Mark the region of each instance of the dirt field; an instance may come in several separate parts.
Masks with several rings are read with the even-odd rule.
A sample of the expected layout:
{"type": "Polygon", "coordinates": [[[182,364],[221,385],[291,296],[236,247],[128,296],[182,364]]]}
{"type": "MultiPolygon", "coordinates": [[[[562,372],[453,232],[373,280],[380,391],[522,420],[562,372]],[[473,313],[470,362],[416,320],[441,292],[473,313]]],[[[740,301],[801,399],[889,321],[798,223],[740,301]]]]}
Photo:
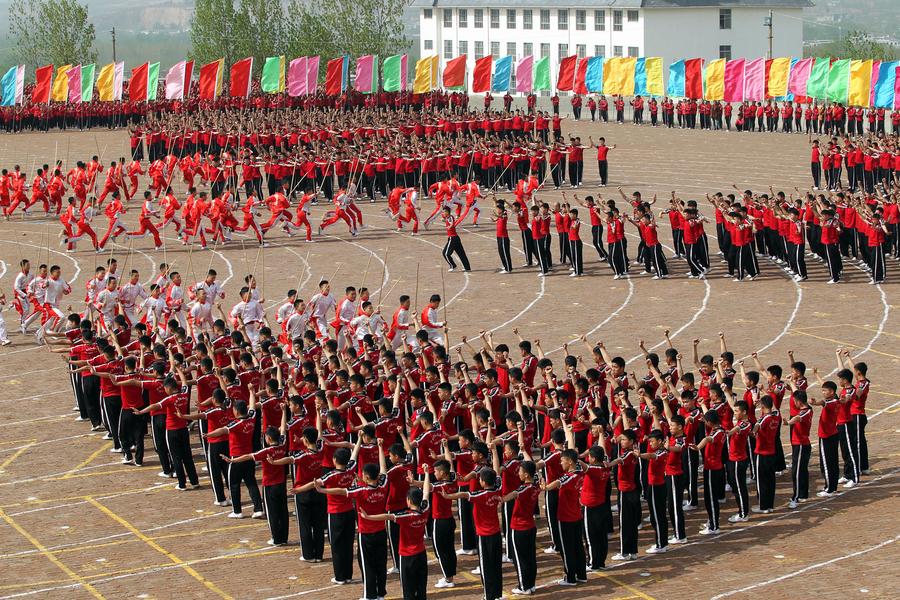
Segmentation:
{"type": "MultiPolygon", "coordinates": [[[[701,351],[717,352],[716,332],[727,331],[729,346],[739,358],[758,350],[763,363],[787,363],[787,349],[825,374],[834,369],[834,347],[846,347],[870,365],[869,440],[873,471],[859,487],[829,499],[814,499],[789,512],[790,477],[780,478],[774,515],[755,515],[741,527],[725,523],[723,535],[710,539],[696,534],[706,517],[702,509],[689,514],[688,545],[591,575],[589,584],[564,590],[568,598],[706,598],[743,597],[896,598],[900,583],[896,543],[900,536],[897,475],[900,392],[893,383],[900,375],[900,318],[896,309],[900,268],[890,261],[887,285],[871,287],[864,272],[849,266],[847,283],[828,287],[822,265],[812,260],[809,283],[796,284],[772,263],[764,263],[762,280],[738,284],[720,277],[723,265],[717,263],[709,281],[687,280],[683,261],[669,261],[674,277],[663,282],[640,277],[615,282],[586,243],[586,278],[572,280],[560,270],[544,280],[532,268],[501,278],[492,227],[488,221],[476,230],[468,226],[461,236],[474,268],[473,273],[444,273],[451,343],[485,328],[495,331],[495,341],[514,342],[513,326],[560,360],[562,344],[586,332],[592,341],[601,339],[640,375],[638,339],[660,348],[664,329],[670,329],[677,347],[688,353],[692,337],[702,339],[701,351]]],[[[143,469],[121,465],[110,444],[74,420],[72,393],[62,362],[16,332],[16,313],[5,312],[14,344],[0,351],[0,567],[0,598],[230,598],[359,597],[362,586],[332,586],[330,562],[314,565],[299,562],[295,524],[288,548],[270,548],[265,522],[225,519],[226,510],[214,506],[207,479],[199,490],[176,494],[168,480],[160,479],[152,448],[143,469]]],[[[259,260],[254,243],[192,253],[169,236],[165,253],[152,251],[150,238],[136,241],[130,263],[147,281],[163,257],[184,274],[217,268],[232,304],[242,275],[255,268],[269,308],[280,302],[286,289],[300,286],[302,298],[311,296],[319,277],[332,277],[338,289],[351,284],[393,290],[383,305],[391,313],[400,293],[413,293],[419,269],[419,305],[432,293],[442,293],[441,230],[414,237],[393,232],[380,204],[363,206],[369,228],[353,239],[336,227],[313,245],[277,232],[259,260]]],[[[619,147],[611,152],[611,196],[617,185],[665,200],[673,189],[685,200],[732,187],[788,190],[809,185],[807,136],[744,134],[601,126],[581,123],[576,128],[582,137],[603,135],[619,147]]],[[[70,303],[80,310],[84,283],[100,259],[85,247],[69,256],[58,243],[59,224],[18,217],[0,224],[0,286],[9,297],[19,257],[62,265],[65,278],[74,282],[70,303]]],[[[0,165],[8,168],[17,162],[29,173],[55,156],[73,161],[101,152],[104,162],[125,152],[125,133],[96,133],[5,136],[0,140],[0,165]]],[[[548,538],[542,521],[538,546],[540,598],[560,594],[561,559],[541,552],[548,538]]],[[[428,590],[441,598],[480,598],[475,557],[463,557],[455,590],[428,590]]],[[[596,192],[596,167],[588,151],[583,195],[596,192]]],[[[810,490],[819,490],[818,453],[813,449],[810,490]]],[[[504,590],[516,585],[512,564],[504,568],[504,590]]],[[[401,597],[398,577],[388,579],[390,598],[401,597]]],[[[652,544],[648,525],[641,530],[640,549],[652,544]]],[[[124,262],[129,247],[119,244],[112,254],[124,262]]],[[[435,563],[430,564],[430,586],[441,576],[435,563]]],[[[735,503],[730,493],[722,519],[732,514],[735,503]]],[[[556,202],[560,193],[549,190],[541,199],[556,202]]],[[[618,536],[610,540],[611,554],[618,550],[618,536]]],[[[325,208],[312,209],[316,222],[325,208]]],[[[524,262],[514,249],[516,267],[524,262]]]]}

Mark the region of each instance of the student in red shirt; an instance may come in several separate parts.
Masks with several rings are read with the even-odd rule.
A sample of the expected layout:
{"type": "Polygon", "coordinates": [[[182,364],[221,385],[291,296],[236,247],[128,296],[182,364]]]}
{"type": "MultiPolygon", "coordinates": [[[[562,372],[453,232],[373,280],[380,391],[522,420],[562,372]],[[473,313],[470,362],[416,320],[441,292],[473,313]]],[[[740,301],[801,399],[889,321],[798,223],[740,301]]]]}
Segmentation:
{"type": "MultiPolygon", "coordinates": [[[[553,482],[541,485],[544,490],[558,490],[558,502],[557,517],[559,521],[560,537],[560,549],[563,560],[565,576],[556,583],[562,586],[571,586],[587,582],[585,553],[582,539],[583,533],[583,516],[581,508],[580,497],[584,472],[578,459],[577,451],[571,447],[562,451],[560,460],[563,471],[562,475],[553,482]]],[[[569,443],[574,447],[574,438],[570,426],[563,419],[563,424],[569,443]]]]}
{"type": "Polygon", "coordinates": [[[407,495],[407,509],[394,513],[370,514],[360,507],[362,517],[371,521],[388,521],[395,522],[399,528],[400,577],[404,599],[425,600],[427,592],[427,557],[425,547],[425,534],[428,524],[430,508],[428,500],[431,490],[430,470],[426,466],[423,489],[411,488],[407,495]]]}
{"type": "MultiPolygon", "coordinates": [[[[164,386],[166,397],[159,401],[135,412],[138,416],[155,410],[164,409],[166,413],[166,435],[168,448],[173,462],[173,467],[178,479],[177,490],[186,490],[185,472],[193,489],[199,487],[199,481],[191,452],[189,434],[186,420],[180,416],[189,410],[190,396],[190,388],[184,384],[185,378],[181,376],[183,386],[179,387],[174,378],[170,378],[165,381],[164,386]]],[[[126,406],[123,401],[123,411],[126,406]]]]}
{"type": "MultiPolygon", "coordinates": [[[[818,426],[820,469],[825,481],[825,488],[817,493],[818,497],[832,497],[837,489],[839,474],[838,454],[839,444],[839,437],[836,425],[839,402],[837,395],[837,385],[831,381],[826,381],[821,384],[823,398],[820,400],[808,399],[808,405],[822,407],[819,417],[818,426]]],[[[818,376],[817,369],[813,372],[818,376]]]]}
{"type": "Polygon", "coordinates": [[[463,247],[456,228],[463,223],[468,213],[467,208],[460,217],[456,218],[451,216],[451,207],[445,206],[442,211],[442,219],[445,225],[447,233],[447,241],[442,252],[444,258],[450,267],[448,271],[452,272],[456,270],[456,265],[452,255],[456,253],[462,264],[463,270],[467,272],[471,270],[468,258],[463,247]]]}
{"type": "Polygon", "coordinates": [[[509,214],[506,208],[506,203],[502,200],[498,200],[493,214],[492,219],[496,224],[496,236],[498,252],[502,267],[499,273],[504,274],[511,273],[513,269],[510,251],[510,243],[508,231],[508,226],[509,214]]]}
{"type": "Polygon", "coordinates": [[[708,517],[708,521],[700,531],[701,535],[714,535],[719,533],[719,516],[720,510],[717,498],[724,497],[724,491],[725,479],[722,460],[724,446],[726,439],[726,434],[720,423],[720,417],[716,410],[709,410],[704,414],[703,419],[708,433],[696,446],[697,451],[703,451],[704,481],[704,501],[708,517]]]}
{"type": "Polygon", "coordinates": [[[580,237],[580,229],[581,223],[578,217],[578,210],[573,208],[568,211],[569,221],[567,236],[569,247],[569,255],[571,258],[571,272],[570,277],[579,277],[583,276],[583,243],[580,237]]]}
{"type": "Polygon", "coordinates": [[[625,429],[618,437],[620,452],[620,456],[609,463],[611,467],[616,465],[617,469],[616,479],[619,492],[619,503],[620,552],[613,556],[611,560],[618,561],[633,560],[637,558],[638,536],[638,529],[641,522],[640,483],[639,451],[636,447],[637,441],[637,433],[631,429],[625,429]]]}
{"type": "Polygon", "coordinates": [[[788,384],[793,391],[790,398],[791,406],[791,416],[783,415],[783,421],[789,426],[792,449],[792,459],[791,466],[793,491],[791,499],[788,505],[791,509],[797,508],[798,504],[808,499],[809,476],[808,467],[811,451],[809,436],[811,427],[813,413],[807,402],[807,395],[805,391],[797,389],[789,379],[788,384]]]}
{"type": "Polygon", "coordinates": [[[664,443],[665,437],[663,431],[655,428],[647,437],[647,452],[641,453],[639,457],[646,461],[648,465],[647,480],[649,488],[646,496],[652,524],[655,532],[656,543],[647,549],[648,554],[663,553],[667,551],[668,541],[668,523],[666,515],[666,484],[665,473],[669,452],[664,443]]]}
{"type": "Polygon", "coordinates": [[[759,404],[761,415],[754,427],[756,442],[754,451],[756,464],[756,472],[759,507],[754,507],[753,512],[766,514],[771,513],[774,507],[776,482],[776,453],[775,449],[776,439],[780,430],[780,415],[774,407],[772,396],[766,395],[759,398],[759,404]]]}
{"type": "MultiPolygon", "coordinates": [[[[524,460],[519,463],[518,474],[521,485],[503,497],[504,502],[513,501],[513,508],[509,526],[511,530],[509,555],[515,565],[519,584],[518,588],[513,588],[512,593],[518,595],[527,595],[534,592],[537,571],[536,556],[536,526],[534,516],[541,490],[537,478],[537,468],[527,450],[523,450],[524,460]]],[[[520,421],[518,432],[520,443],[523,438],[523,431],[520,421]]]]}
{"type": "Polygon", "coordinates": [[[749,497],[746,479],[750,459],[749,454],[749,438],[753,431],[753,427],[748,418],[749,406],[745,400],[730,402],[734,415],[734,427],[728,431],[728,466],[730,470],[727,474],[727,481],[733,491],[737,503],[738,513],[729,517],[729,522],[742,522],[747,521],[749,512],[749,497]]]}

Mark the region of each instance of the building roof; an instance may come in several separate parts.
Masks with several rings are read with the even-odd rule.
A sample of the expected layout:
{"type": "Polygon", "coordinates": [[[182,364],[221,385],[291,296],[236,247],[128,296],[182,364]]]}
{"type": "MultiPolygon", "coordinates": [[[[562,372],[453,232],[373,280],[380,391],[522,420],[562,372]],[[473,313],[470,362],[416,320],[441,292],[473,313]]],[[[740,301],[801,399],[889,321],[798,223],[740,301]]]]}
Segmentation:
{"type": "MultiPolygon", "coordinates": [[[[726,7],[802,8],[814,6],[811,0],[562,0],[556,5],[560,8],[601,8],[605,7],[628,8],[681,8],[726,7]]],[[[411,6],[418,8],[546,8],[549,6],[537,0],[413,0],[411,6]]]]}

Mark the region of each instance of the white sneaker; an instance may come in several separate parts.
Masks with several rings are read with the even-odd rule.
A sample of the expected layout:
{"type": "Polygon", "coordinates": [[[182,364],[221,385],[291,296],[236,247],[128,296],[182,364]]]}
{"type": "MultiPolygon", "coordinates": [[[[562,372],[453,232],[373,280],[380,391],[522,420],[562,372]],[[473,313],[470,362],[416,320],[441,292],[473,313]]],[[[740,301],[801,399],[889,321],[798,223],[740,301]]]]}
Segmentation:
{"type": "Polygon", "coordinates": [[[792,500],[788,503],[788,507],[791,509],[795,509],[798,507],[798,503],[792,500]]]}
{"type": "Polygon", "coordinates": [[[720,533],[720,529],[712,529],[707,525],[702,528],[699,532],[702,535],[716,535],[720,533]]]}
{"type": "Polygon", "coordinates": [[[849,481],[843,485],[844,488],[849,489],[855,487],[857,484],[857,482],[851,480],[849,481]]]}
{"type": "Polygon", "coordinates": [[[242,513],[236,513],[232,512],[227,515],[228,518],[241,519],[245,518],[244,517],[242,513]]]}
{"type": "Polygon", "coordinates": [[[563,578],[564,579],[559,579],[556,583],[561,586],[568,586],[566,587],[576,586],[576,582],[570,582],[563,578]]]}
{"type": "Polygon", "coordinates": [[[678,545],[687,543],[687,538],[682,538],[672,537],[667,540],[670,545],[675,544],[673,545],[678,545]]]}
{"type": "Polygon", "coordinates": [[[455,583],[447,581],[445,578],[441,578],[434,586],[436,588],[451,588],[455,587],[455,583]]]}
{"type": "Polygon", "coordinates": [[[631,555],[626,555],[619,553],[618,553],[611,557],[611,560],[616,561],[624,561],[631,560],[631,555]]]}
{"type": "Polygon", "coordinates": [[[735,514],[728,518],[728,521],[734,523],[740,522],[744,522],[748,521],[748,517],[744,516],[745,517],[741,517],[740,514],[735,514]]]}
{"type": "Polygon", "coordinates": [[[834,493],[828,492],[824,490],[821,491],[817,493],[817,497],[830,497],[834,496],[834,493]]]}
{"type": "Polygon", "coordinates": [[[772,509],[761,509],[761,508],[757,506],[758,507],[754,507],[750,510],[754,513],[759,514],[769,514],[773,512],[772,509]]]}
{"type": "Polygon", "coordinates": [[[549,547],[545,548],[544,553],[547,554],[557,554],[558,550],[551,546],[552,547],[549,547]]]}
{"type": "Polygon", "coordinates": [[[689,503],[685,503],[682,508],[683,512],[688,512],[693,511],[698,509],[698,507],[694,506],[689,503]]]}
{"type": "Polygon", "coordinates": [[[731,488],[730,484],[726,484],[725,487],[725,491],[727,492],[731,492],[732,490],[732,486],[731,488]]]}
{"type": "Polygon", "coordinates": [[[471,570],[470,572],[475,575],[480,575],[481,571],[480,570],[480,566],[478,566],[471,570]]]}
{"type": "Polygon", "coordinates": [[[503,555],[501,562],[503,563],[507,563],[511,564],[513,563],[512,559],[508,556],[507,555],[503,555]]]}
{"type": "Polygon", "coordinates": [[[522,590],[518,588],[513,588],[510,592],[514,595],[530,595],[533,593],[533,589],[526,590],[522,590]]]}
{"type": "Polygon", "coordinates": [[[264,518],[265,514],[263,511],[256,511],[252,513],[251,518],[258,519],[264,518]]]}
{"type": "Polygon", "coordinates": [[[667,552],[668,548],[666,547],[660,547],[655,545],[650,547],[646,550],[647,555],[648,554],[654,554],[663,553],[667,552]]]}
{"type": "Polygon", "coordinates": [[[840,477],[838,481],[838,484],[844,484],[848,482],[849,481],[848,479],[844,477],[840,477]]]}
{"type": "Polygon", "coordinates": [[[170,476],[171,475],[163,471],[162,471],[158,473],[157,476],[163,478],[169,478],[170,476]]]}
{"type": "Polygon", "coordinates": [[[230,504],[230,502],[226,500],[224,501],[218,502],[214,502],[214,505],[217,506],[223,507],[231,505],[230,504]]]}

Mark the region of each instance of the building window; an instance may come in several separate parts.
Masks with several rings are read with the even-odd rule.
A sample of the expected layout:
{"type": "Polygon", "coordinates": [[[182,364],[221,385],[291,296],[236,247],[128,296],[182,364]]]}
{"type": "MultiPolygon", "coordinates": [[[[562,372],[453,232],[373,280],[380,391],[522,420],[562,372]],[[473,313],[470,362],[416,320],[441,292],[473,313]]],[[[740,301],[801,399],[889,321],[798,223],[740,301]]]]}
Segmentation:
{"type": "Polygon", "coordinates": [[[540,12],[540,30],[550,30],[550,11],[542,9],[540,12]]]}
{"type": "Polygon", "coordinates": [[[606,14],[605,10],[594,10],[594,31],[606,31],[606,20],[605,18],[606,14]]]}
{"type": "Polygon", "coordinates": [[[428,9],[424,9],[423,14],[424,19],[432,19],[433,17],[433,9],[429,8],[428,9]]]}
{"type": "Polygon", "coordinates": [[[568,9],[563,9],[558,11],[558,30],[568,30],[568,9]]]}
{"type": "Polygon", "coordinates": [[[452,10],[446,8],[443,12],[443,28],[452,28],[453,26],[452,14],[452,10]]]}
{"type": "Polygon", "coordinates": [[[459,51],[459,55],[464,55],[468,53],[468,45],[467,41],[459,41],[458,44],[459,51]]]}
{"type": "Polygon", "coordinates": [[[491,51],[491,55],[494,59],[499,58],[500,54],[500,43],[498,42],[491,42],[490,47],[491,51]]]}
{"type": "Polygon", "coordinates": [[[623,46],[613,46],[613,56],[616,57],[622,57],[623,50],[623,46]]]}
{"type": "Polygon", "coordinates": [[[582,31],[586,30],[586,10],[575,10],[576,22],[576,30],[582,31]]]}
{"type": "Polygon", "coordinates": [[[515,57],[516,55],[516,42],[508,42],[506,48],[506,55],[515,57]]]}
{"type": "Polygon", "coordinates": [[[479,28],[477,29],[483,28],[483,9],[474,9],[474,28],[479,28]]]}
{"type": "Polygon", "coordinates": [[[514,9],[506,10],[506,23],[507,29],[516,29],[516,12],[514,9]]]}
{"type": "Polygon", "coordinates": [[[467,9],[458,9],[458,28],[467,28],[467,9]]]}
{"type": "Polygon", "coordinates": [[[498,29],[500,21],[500,13],[499,9],[490,9],[490,29],[498,29]]]}
{"type": "Polygon", "coordinates": [[[594,48],[594,56],[601,57],[605,57],[605,45],[595,45],[594,48]]]}
{"type": "Polygon", "coordinates": [[[551,46],[549,43],[540,43],[540,58],[550,57],[551,46]]]}
{"type": "Polygon", "coordinates": [[[564,58],[568,56],[568,44],[559,44],[558,49],[558,58],[560,61],[564,58]]]}
{"type": "Polygon", "coordinates": [[[524,42],[526,43],[523,43],[523,56],[529,56],[533,55],[533,43],[528,42],[524,42]]]}
{"type": "Polygon", "coordinates": [[[478,59],[482,58],[484,55],[484,43],[481,41],[475,41],[474,50],[475,58],[478,59]]]}
{"type": "Polygon", "coordinates": [[[630,22],[638,22],[639,18],[639,11],[637,10],[628,10],[627,13],[627,21],[630,22]]]}
{"type": "Polygon", "coordinates": [[[732,13],[731,9],[719,9],[719,25],[721,30],[730,30],[732,27],[732,13]]]}
{"type": "Polygon", "coordinates": [[[622,31],[623,14],[623,10],[613,10],[613,31],[622,31]]]}
{"type": "Polygon", "coordinates": [[[528,30],[533,29],[533,11],[530,9],[523,9],[523,29],[528,30]]]}
{"type": "Polygon", "coordinates": [[[584,58],[586,55],[586,45],[582,44],[578,44],[577,46],[576,44],[576,53],[579,59],[580,58],[584,58]]]}
{"type": "Polygon", "coordinates": [[[639,55],[639,48],[637,47],[630,47],[632,46],[628,47],[628,56],[631,57],[638,57],[639,55]]]}
{"type": "Polygon", "coordinates": [[[453,45],[452,40],[444,40],[444,59],[450,60],[449,59],[453,58],[453,45]]]}
{"type": "Polygon", "coordinates": [[[719,58],[721,59],[732,60],[732,49],[731,45],[719,45],[719,58]]]}
{"type": "Polygon", "coordinates": [[[424,39],[424,50],[433,50],[433,40],[428,39],[424,39]]]}

